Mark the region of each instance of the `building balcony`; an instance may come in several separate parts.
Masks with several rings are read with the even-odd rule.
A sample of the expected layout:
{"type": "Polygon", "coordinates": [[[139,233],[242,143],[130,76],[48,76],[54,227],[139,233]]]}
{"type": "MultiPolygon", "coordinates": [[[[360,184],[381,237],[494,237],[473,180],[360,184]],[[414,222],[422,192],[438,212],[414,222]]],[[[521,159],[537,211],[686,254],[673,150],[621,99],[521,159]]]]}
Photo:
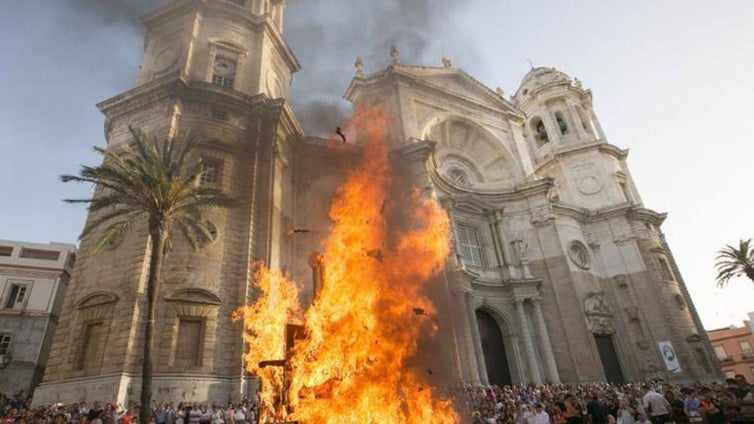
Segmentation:
{"type": "Polygon", "coordinates": [[[729,356],[719,357],[718,358],[719,362],[722,363],[734,362],[734,360],[732,356],[728,355],[729,356]]]}

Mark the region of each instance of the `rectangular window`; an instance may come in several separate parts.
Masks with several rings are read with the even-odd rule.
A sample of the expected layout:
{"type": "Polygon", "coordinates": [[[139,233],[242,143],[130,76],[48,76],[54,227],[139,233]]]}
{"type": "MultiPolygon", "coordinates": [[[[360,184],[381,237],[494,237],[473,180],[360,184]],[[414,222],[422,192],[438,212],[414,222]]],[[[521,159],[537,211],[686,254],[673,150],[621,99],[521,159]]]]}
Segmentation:
{"type": "Polygon", "coordinates": [[[77,369],[82,370],[92,368],[99,364],[102,358],[104,351],[105,328],[104,323],[101,322],[87,323],[82,340],[82,347],[77,366],[77,369]]]}
{"type": "Polygon", "coordinates": [[[175,366],[180,369],[192,369],[199,366],[200,354],[203,346],[202,337],[204,321],[199,319],[180,319],[179,324],[175,355],[175,366]]]}
{"type": "Polygon", "coordinates": [[[20,310],[24,309],[26,301],[28,297],[28,293],[30,285],[26,284],[11,283],[9,288],[7,292],[8,294],[4,305],[5,309],[11,309],[20,310]]]}
{"type": "Polygon", "coordinates": [[[230,58],[222,56],[216,56],[213,67],[212,83],[223,88],[233,89],[236,72],[236,61],[230,58]]]}
{"type": "Polygon", "coordinates": [[[483,258],[481,240],[478,228],[466,225],[460,224],[457,227],[458,244],[457,242],[458,248],[466,264],[479,266],[483,266],[483,258]]]}
{"type": "Polygon", "coordinates": [[[199,185],[219,185],[222,179],[222,162],[217,160],[202,158],[202,164],[203,172],[199,179],[199,185]]]}
{"type": "Polygon", "coordinates": [[[750,341],[740,341],[739,343],[739,347],[742,354],[751,354],[752,352],[751,346],[749,342],[750,341]]]}
{"type": "Polygon", "coordinates": [[[728,356],[726,351],[724,347],[722,346],[714,346],[714,350],[718,360],[722,360],[726,358],[728,356]]]}
{"type": "Polygon", "coordinates": [[[31,249],[23,248],[20,255],[21,258],[40,259],[44,260],[57,261],[59,257],[60,252],[56,251],[45,250],[39,249],[31,249]]]}
{"type": "Polygon", "coordinates": [[[11,256],[13,251],[13,247],[11,246],[0,246],[0,257],[9,257],[11,256]]]}
{"type": "Polygon", "coordinates": [[[726,379],[727,378],[734,378],[736,374],[737,373],[733,370],[728,370],[730,371],[724,371],[726,379]]]}
{"type": "Polygon", "coordinates": [[[4,334],[0,335],[0,355],[5,355],[9,353],[10,351],[10,344],[11,346],[12,336],[9,334],[4,334]]]}

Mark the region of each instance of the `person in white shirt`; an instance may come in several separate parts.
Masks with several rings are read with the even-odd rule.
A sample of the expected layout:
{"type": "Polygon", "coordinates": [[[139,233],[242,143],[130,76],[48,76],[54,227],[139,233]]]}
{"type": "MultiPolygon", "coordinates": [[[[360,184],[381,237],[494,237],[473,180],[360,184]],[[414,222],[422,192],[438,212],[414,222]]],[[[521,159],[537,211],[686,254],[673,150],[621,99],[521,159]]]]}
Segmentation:
{"type": "Polygon", "coordinates": [[[647,385],[643,385],[643,389],[646,391],[643,397],[643,404],[645,411],[651,415],[651,420],[653,424],[664,424],[670,419],[670,405],[666,399],[647,385]]]}
{"type": "Polygon", "coordinates": [[[535,408],[535,413],[526,418],[526,424],[550,424],[550,418],[548,413],[544,411],[543,405],[540,403],[538,403],[535,408]]]}

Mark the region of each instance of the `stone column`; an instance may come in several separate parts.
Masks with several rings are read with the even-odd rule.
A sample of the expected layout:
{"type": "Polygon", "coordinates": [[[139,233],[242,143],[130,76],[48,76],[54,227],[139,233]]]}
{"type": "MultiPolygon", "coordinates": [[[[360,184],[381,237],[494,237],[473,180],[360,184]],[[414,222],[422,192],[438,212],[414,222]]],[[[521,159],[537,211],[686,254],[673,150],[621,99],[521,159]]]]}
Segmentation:
{"type": "Polygon", "coordinates": [[[588,136],[583,126],[583,123],[580,116],[576,110],[574,102],[568,99],[567,103],[568,109],[567,107],[568,113],[575,128],[574,129],[580,140],[585,140],[588,136]]]}
{"type": "Polygon", "coordinates": [[[510,254],[507,250],[506,238],[502,226],[502,210],[495,210],[491,216],[492,220],[493,236],[500,250],[500,266],[506,270],[507,270],[507,278],[512,278],[515,274],[515,269],[510,257],[510,254]]]}
{"type": "Polygon", "coordinates": [[[560,143],[562,140],[562,136],[554,116],[546,105],[540,103],[539,113],[548,135],[549,142],[553,142],[560,143]]]}
{"type": "Polygon", "coordinates": [[[605,136],[602,128],[595,114],[593,109],[590,107],[588,112],[596,132],[595,137],[598,139],[605,140],[605,136]]]}
{"type": "Polygon", "coordinates": [[[523,356],[519,344],[519,335],[511,334],[504,337],[504,342],[507,342],[506,347],[506,352],[509,365],[515,366],[515,370],[511,369],[512,373],[511,376],[513,384],[523,384],[525,381],[525,368],[523,362],[523,356]],[[511,350],[508,350],[508,346],[510,346],[511,350]]]}
{"type": "Polygon", "coordinates": [[[547,370],[547,376],[551,383],[560,383],[559,376],[550,338],[543,315],[541,305],[541,298],[536,298],[532,299],[538,331],[543,344],[545,361],[547,370]]]}
{"type": "Polygon", "coordinates": [[[463,367],[463,379],[468,382],[479,384],[479,375],[473,343],[472,337],[469,330],[470,330],[472,323],[467,323],[469,319],[469,314],[464,312],[467,308],[465,300],[465,292],[458,290],[453,293],[455,304],[461,313],[459,317],[461,318],[460,326],[467,324],[467,330],[460,333],[463,352],[464,356],[461,360],[463,367]]]}
{"type": "Polygon", "coordinates": [[[489,384],[488,379],[485,361],[484,360],[478,325],[476,318],[475,311],[471,302],[472,295],[469,291],[464,294],[465,298],[466,307],[469,317],[469,321],[473,344],[473,349],[474,357],[472,358],[476,360],[479,381],[485,385],[489,384]]]}
{"type": "Polygon", "coordinates": [[[537,384],[541,383],[540,373],[536,355],[530,331],[527,323],[527,319],[523,307],[523,301],[516,298],[515,303],[516,312],[518,316],[521,333],[525,347],[529,372],[529,381],[525,381],[525,383],[532,383],[537,384]]]}

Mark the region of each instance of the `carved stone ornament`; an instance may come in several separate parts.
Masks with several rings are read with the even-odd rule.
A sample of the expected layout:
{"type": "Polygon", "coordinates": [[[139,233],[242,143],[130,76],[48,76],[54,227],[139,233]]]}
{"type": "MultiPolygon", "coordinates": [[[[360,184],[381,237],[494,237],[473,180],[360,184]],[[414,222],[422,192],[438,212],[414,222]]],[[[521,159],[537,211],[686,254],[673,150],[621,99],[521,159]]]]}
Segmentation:
{"type": "Polygon", "coordinates": [[[159,73],[163,73],[171,69],[178,61],[180,54],[179,50],[173,46],[168,46],[159,51],[155,57],[154,62],[154,71],[159,74],[159,73]]]}
{"type": "Polygon", "coordinates": [[[584,302],[584,309],[586,315],[596,315],[601,316],[612,317],[612,312],[610,308],[604,299],[604,292],[592,292],[588,294],[587,298],[584,302]]]}
{"type": "Polygon", "coordinates": [[[577,185],[578,190],[583,194],[587,195],[591,195],[599,193],[602,189],[604,185],[600,179],[595,175],[584,175],[578,180],[577,185]]]}
{"type": "Polygon", "coordinates": [[[611,309],[604,300],[604,293],[600,292],[592,292],[588,294],[587,298],[584,302],[584,310],[586,317],[589,330],[594,334],[607,335],[612,335],[614,332],[612,324],[613,316],[611,309]]]}
{"type": "Polygon", "coordinates": [[[593,334],[602,335],[612,335],[614,332],[612,325],[612,318],[604,316],[588,316],[587,319],[589,329],[593,334]]]}
{"type": "Polygon", "coordinates": [[[547,205],[531,210],[531,223],[536,227],[548,225],[555,217],[550,206],[547,205]]]}
{"type": "Polygon", "coordinates": [[[620,288],[627,288],[628,286],[628,280],[626,275],[624,274],[618,274],[612,277],[614,283],[620,288]]]}
{"type": "Polygon", "coordinates": [[[400,65],[401,63],[400,53],[395,45],[391,45],[390,56],[390,64],[394,66],[400,65]]]}

